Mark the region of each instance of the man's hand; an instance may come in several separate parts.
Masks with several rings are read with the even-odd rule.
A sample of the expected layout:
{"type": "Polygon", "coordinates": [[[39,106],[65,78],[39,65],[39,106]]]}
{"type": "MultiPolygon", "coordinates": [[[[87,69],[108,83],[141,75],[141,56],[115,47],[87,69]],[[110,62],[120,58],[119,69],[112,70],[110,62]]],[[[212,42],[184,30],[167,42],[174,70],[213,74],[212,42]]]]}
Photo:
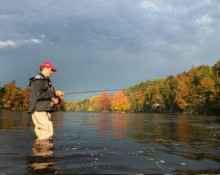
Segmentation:
{"type": "Polygon", "coordinates": [[[57,98],[52,98],[52,100],[50,100],[54,103],[53,104],[57,105],[59,103],[59,99],[57,98]]]}
{"type": "Polygon", "coordinates": [[[57,97],[63,97],[64,96],[64,92],[60,91],[56,91],[55,93],[57,97]]]}

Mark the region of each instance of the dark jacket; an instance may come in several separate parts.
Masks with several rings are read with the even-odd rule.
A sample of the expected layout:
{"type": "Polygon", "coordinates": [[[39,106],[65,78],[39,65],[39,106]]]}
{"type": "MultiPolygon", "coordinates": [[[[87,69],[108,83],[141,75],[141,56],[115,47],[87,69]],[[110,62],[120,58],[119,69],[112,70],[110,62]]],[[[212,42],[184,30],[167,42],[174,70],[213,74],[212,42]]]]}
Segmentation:
{"type": "Polygon", "coordinates": [[[52,98],[56,97],[54,88],[49,78],[46,78],[41,72],[34,77],[30,78],[29,83],[29,108],[28,112],[31,113],[32,113],[35,111],[43,111],[50,112],[54,111],[56,107],[51,101],[52,98]]]}

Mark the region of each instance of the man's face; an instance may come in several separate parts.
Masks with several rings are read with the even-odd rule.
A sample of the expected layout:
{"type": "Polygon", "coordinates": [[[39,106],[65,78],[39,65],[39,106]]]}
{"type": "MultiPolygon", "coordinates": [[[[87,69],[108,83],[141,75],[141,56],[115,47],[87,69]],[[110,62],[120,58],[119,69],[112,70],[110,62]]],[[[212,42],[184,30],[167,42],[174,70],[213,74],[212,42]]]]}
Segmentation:
{"type": "Polygon", "coordinates": [[[43,70],[43,75],[44,73],[45,77],[50,77],[53,73],[54,72],[50,69],[52,68],[48,68],[46,66],[43,70]]]}

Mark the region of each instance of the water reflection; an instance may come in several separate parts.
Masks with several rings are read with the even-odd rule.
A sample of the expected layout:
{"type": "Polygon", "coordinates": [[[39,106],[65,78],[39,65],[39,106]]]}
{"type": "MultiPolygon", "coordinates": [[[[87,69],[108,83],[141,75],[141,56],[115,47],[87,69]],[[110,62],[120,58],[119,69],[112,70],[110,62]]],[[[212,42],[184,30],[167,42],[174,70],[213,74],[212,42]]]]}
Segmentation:
{"type": "Polygon", "coordinates": [[[59,171],[53,168],[53,164],[56,160],[57,162],[57,158],[53,157],[53,142],[48,140],[35,140],[32,150],[33,151],[33,155],[31,156],[27,156],[26,158],[28,166],[27,170],[27,174],[50,174],[59,173],[59,171]]]}
{"type": "Polygon", "coordinates": [[[111,121],[109,120],[111,119],[107,118],[102,117],[98,119],[97,122],[99,124],[96,130],[100,132],[103,139],[104,137],[105,139],[109,137],[109,132],[111,128],[109,125],[111,121]]]}
{"type": "Polygon", "coordinates": [[[30,118],[28,113],[26,112],[20,113],[22,112],[15,112],[7,110],[3,110],[5,111],[1,111],[0,116],[1,114],[0,123],[0,128],[4,129],[8,131],[12,130],[17,127],[21,127],[23,131],[24,130],[27,130],[29,127],[31,123],[30,122],[30,118]]]}
{"type": "Polygon", "coordinates": [[[199,116],[154,114],[106,114],[84,113],[54,113],[53,118],[55,133],[54,142],[46,141],[33,141],[34,137],[33,128],[31,118],[28,114],[6,111],[0,113],[0,174],[11,174],[15,173],[24,174],[44,174],[81,173],[94,174],[103,172],[107,174],[112,174],[121,173],[126,174],[137,173],[171,174],[180,173],[187,174],[220,172],[219,166],[220,160],[220,118],[211,116],[199,116]]]}
{"type": "MultiPolygon", "coordinates": [[[[0,142],[0,154],[6,156],[5,158],[8,162],[8,164],[13,163],[17,165],[18,172],[13,170],[16,167],[11,166],[10,168],[11,170],[5,171],[10,173],[15,172],[21,174],[22,170],[19,169],[24,167],[26,174],[54,174],[54,173],[58,174],[59,172],[57,169],[53,168],[53,164],[59,159],[54,156],[54,143],[51,141],[43,141],[35,140],[32,145],[29,141],[34,139],[33,126],[31,115],[26,112],[21,112],[5,110],[1,110],[0,113],[0,135],[1,133],[0,142]],[[23,157],[23,159],[26,163],[26,167],[22,165],[21,161],[15,160],[18,158],[23,157]]],[[[62,113],[53,113],[54,127],[55,131],[62,126],[63,118],[62,113]]],[[[6,164],[2,162],[0,158],[0,165],[6,164]]],[[[2,170],[0,167],[0,175],[2,170]]]]}
{"type": "Polygon", "coordinates": [[[128,125],[129,123],[127,118],[129,117],[125,114],[115,114],[114,116],[113,114],[112,121],[114,134],[112,134],[116,137],[124,137],[126,136],[127,128],[128,130],[128,125]]]}
{"type": "Polygon", "coordinates": [[[138,142],[143,143],[148,143],[153,142],[167,146],[171,146],[167,144],[175,142],[180,144],[184,144],[197,145],[200,143],[218,148],[219,146],[219,139],[218,141],[219,134],[217,134],[219,129],[219,120],[216,120],[216,116],[213,119],[202,116],[176,115],[178,116],[155,114],[112,114],[110,115],[99,115],[95,118],[88,120],[95,128],[94,130],[100,133],[104,137],[129,137],[134,139],[138,142]]]}
{"type": "Polygon", "coordinates": [[[109,115],[104,114],[100,114],[95,118],[91,118],[87,121],[93,126],[94,130],[101,134],[101,137],[104,139],[108,139],[106,138],[110,137],[111,123],[111,118],[109,117],[105,117],[109,115]]]}
{"type": "Polygon", "coordinates": [[[190,129],[189,127],[190,127],[188,122],[186,121],[188,121],[188,117],[185,115],[180,115],[182,116],[177,116],[176,129],[176,136],[178,141],[182,143],[190,143],[191,139],[190,141],[189,133],[190,129]]]}
{"type": "Polygon", "coordinates": [[[55,130],[59,128],[62,127],[64,119],[63,113],[64,114],[63,112],[54,112],[56,113],[52,113],[52,118],[54,130],[57,131],[55,130]]]}

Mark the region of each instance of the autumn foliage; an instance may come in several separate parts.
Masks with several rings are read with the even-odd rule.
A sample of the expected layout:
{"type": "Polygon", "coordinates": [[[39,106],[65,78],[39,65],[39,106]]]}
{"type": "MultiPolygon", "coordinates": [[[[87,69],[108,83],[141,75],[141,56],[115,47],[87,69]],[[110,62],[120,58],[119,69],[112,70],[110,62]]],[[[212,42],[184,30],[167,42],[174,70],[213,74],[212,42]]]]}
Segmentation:
{"type": "Polygon", "coordinates": [[[220,72],[220,59],[214,66],[202,65],[197,67],[193,66],[188,72],[184,72],[176,75],[177,76],[169,76],[165,79],[163,78],[159,78],[155,80],[147,80],[122,91],[109,95],[105,92],[99,96],[92,97],[91,99],[87,99],[82,101],[68,103],[66,107],[74,106],[77,111],[110,111],[133,112],[172,112],[194,114],[212,114],[210,113],[220,114],[220,80],[219,76],[220,72]]]}
{"type": "Polygon", "coordinates": [[[8,83],[4,85],[5,86],[1,88],[0,93],[0,107],[3,109],[14,109],[21,110],[25,109],[26,110],[28,106],[28,91],[27,89],[23,91],[22,89],[16,86],[16,82],[14,81],[9,83],[8,83]]]}
{"type": "Polygon", "coordinates": [[[187,98],[190,94],[191,87],[190,89],[190,87],[189,76],[182,74],[178,74],[176,77],[178,82],[178,86],[177,89],[178,93],[176,93],[176,97],[175,99],[177,103],[179,108],[182,110],[186,108],[190,105],[190,102],[188,98],[187,98]]]}
{"type": "Polygon", "coordinates": [[[101,111],[109,111],[111,104],[111,99],[109,95],[105,92],[103,92],[96,101],[96,105],[98,110],[101,111]]]}
{"type": "Polygon", "coordinates": [[[124,91],[121,91],[116,93],[112,96],[112,100],[111,107],[112,111],[120,111],[124,112],[129,111],[131,106],[128,98],[123,92],[124,91]]]}
{"type": "MultiPolygon", "coordinates": [[[[68,111],[100,112],[104,111],[129,112],[165,112],[169,113],[171,112],[193,114],[220,114],[220,59],[214,66],[202,65],[197,67],[193,66],[188,72],[184,72],[173,76],[169,76],[166,78],[159,78],[155,80],[147,80],[124,90],[113,94],[109,94],[105,92],[89,99],[85,99],[81,101],[73,102],[64,101],[63,106],[65,108],[59,108],[68,111]]],[[[27,110],[28,106],[28,88],[23,89],[17,87],[15,81],[3,85],[5,86],[0,87],[0,108],[5,109],[12,109],[27,110]]]]}

